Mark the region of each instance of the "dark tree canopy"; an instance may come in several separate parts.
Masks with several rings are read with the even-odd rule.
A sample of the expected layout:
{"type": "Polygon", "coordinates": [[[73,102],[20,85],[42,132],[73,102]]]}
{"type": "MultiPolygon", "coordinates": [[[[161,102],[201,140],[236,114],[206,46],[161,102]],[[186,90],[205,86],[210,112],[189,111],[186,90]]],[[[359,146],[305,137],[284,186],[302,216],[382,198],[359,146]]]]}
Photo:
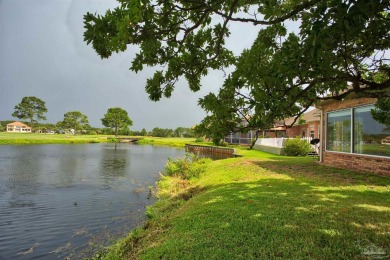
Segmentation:
{"type": "Polygon", "coordinates": [[[64,114],[64,118],[63,121],[58,122],[57,125],[65,129],[74,129],[75,131],[84,129],[84,127],[89,127],[88,122],[89,124],[88,118],[87,116],[83,114],[79,111],[71,111],[64,114]]]}
{"type": "Polygon", "coordinates": [[[20,119],[27,119],[29,120],[31,124],[38,122],[38,120],[46,120],[46,118],[44,114],[48,111],[45,105],[45,102],[38,98],[33,96],[26,96],[28,97],[23,97],[22,102],[15,106],[15,112],[11,115],[20,119]]]}
{"type": "Polygon", "coordinates": [[[389,127],[390,127],[390,98],[383,98],[378,101],[374,109],[371,111],[374,119],[383,124],[389,127]]]}
{"type": "Polygon", "coordinates": [[[174,130],[166,128],[165,129],[163,128],[156,127],[154,128],[153,128],[150,134],[151,136],[158,137],[170,137],[174,136],[174,130]]]}
{"type": "Polygon", "coordinates": [[[222,70],[230,66],[235,67],[235,71],[228,77],[218,94],[211,94],[200,100],[200,104],[210,114],[203,123],[206,128],[214,127],[224,131],[243,119],[247,114],[252,115],[246,126],[264,126],[283,118],[293,116],[299,117],[310,106],[327,99],[342,99],[348,97],[372,97],[382,99],[390,96],[390,56],[389,52],[390,40],[390,0],[334,0],[330,1],[318,0],[294,0],[276,1],[272,0],[244,1],[238,0],[192,1],[170,0],[166,1],[136,0],[120,0],[121,6],[103,15],[86,14],[84,20],[86,29],[84,36],[102,58],[108,58],[112,53],[126,50],[128,44],[140,46],[140,50],[132,62],[131,69],[137,72],[148,66],[157,68],[153,77],[147,80],[146,91],[152,100],[170,96],[178,80],[183,77],[187,80],[190,90],[197,91],[201,86],[201,78],[213,70],[222,70]],[[229,23],[253,24],[253,33],[259,34],[252,46],[237,57],[226,46],[225,40],[230,36],[229,23]],[[287,22],[294,22],[300,25],[298,33],[288,32],[286,26],[287,22]]]}
{"type": "Polygon", "coordinates": [[[129,117],[127,111],[123,110],[122,108],[116,107],[114,108],[109,108],[104,116],[105,117],[101,119],[103,125],[107,127],[110,127],[114,129],[115,137],[118,133],[118,129],[128,129],[128,127],[133,125],[132,121],[129,117]]]}

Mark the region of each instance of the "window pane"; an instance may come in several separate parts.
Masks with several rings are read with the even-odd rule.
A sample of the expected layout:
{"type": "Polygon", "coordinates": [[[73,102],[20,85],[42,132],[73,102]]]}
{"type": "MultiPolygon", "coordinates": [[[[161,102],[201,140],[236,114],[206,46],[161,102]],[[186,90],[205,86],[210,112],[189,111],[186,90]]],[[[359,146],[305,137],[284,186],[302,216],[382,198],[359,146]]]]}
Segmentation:
{"type": "Polygon", "coordinates": [[[343,110],[345,111],[340,111],[328,113],[327,118],[327,140],[326,149],[331,151],[346,152],[351,152],[351,110],[343,110]]]}
{"type": "Polygon", "coordinates": [[[375,155],[386,156],[390,156],[390,144],[386,144],[386,138],[390,138],[390,128],[378,122],[372,118],[371,111],[374,107],[372,106],[363,107],[354,109],[354,153],[375,155]]]}

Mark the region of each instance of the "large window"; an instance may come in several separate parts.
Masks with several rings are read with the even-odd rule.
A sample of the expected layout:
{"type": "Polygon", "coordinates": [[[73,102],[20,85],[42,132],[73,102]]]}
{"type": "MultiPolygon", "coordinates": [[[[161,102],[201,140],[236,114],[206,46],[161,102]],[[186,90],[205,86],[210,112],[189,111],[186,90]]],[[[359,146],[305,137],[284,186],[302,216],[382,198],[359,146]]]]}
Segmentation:
{"type": "Polygon", "coordinates": [[[372,118],[371,113],[371,109],[373,109],[373,106],[365,106],[367,107],[354,108],[354,153],[375,155],[386,156],[390,156],[390,145],[383,142],[387,136],[390,136],[390,127],[386,127],[385,125],[379,123],[372,118]]]}
{"type": "Polygon", "coordinates": [[[329,113],[328,112],[327,123],[327,142],[326,146],[327,150],[333,151],[344,152],[351,152],[351,110],[345,110],[329,113]]]}
{"type": "Polygon", "coordinates": [[[362,154],[385,156],[390,157],[390,145],[383,141],[390,136],[390,128],[374,120],[371,114],[372,105],[369,106],[359,107],[351,109],[327,113],[327,138],[326,149],[330,151],[344,152],[362,154]]]}

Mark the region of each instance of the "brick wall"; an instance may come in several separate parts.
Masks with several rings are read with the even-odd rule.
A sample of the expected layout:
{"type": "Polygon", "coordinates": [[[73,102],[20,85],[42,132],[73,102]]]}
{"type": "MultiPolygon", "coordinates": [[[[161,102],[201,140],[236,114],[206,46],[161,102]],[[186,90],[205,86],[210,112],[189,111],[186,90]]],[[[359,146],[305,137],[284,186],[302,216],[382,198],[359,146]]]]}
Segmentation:
{"type": "Polygon", "coordinates": [[[386,175],[390,175],[390,158],[370,156],[355,154],[329,152],[323,151],[323,163],[331,166],[368,172],[382,174],[386,175]]]}
{"type": "Polygon", "coordinates": [[[366,98],[362,98],[358,99],[354,99],[341,101],[332,101],[324,102],[320,105],[323,110],[323,129],[321,130],[322,142],[322,163],[333,166],[338,167],[363,171],[380,174],[389,175],[390,177],[390,157],[383,157],[369,156],[357,154],[347,153],[341,153],[325,151],[325,143],[326,113],[332,111],[354,107],[364,105],[376,103],[376,99],[366,98]]]}
{"type": "Polygon", "coordinates": [[[304,128],[305,132],[305,137],[310,137],[310,130],[314,130],[314,138],[319,138],[318,134],[318,130],[320,123],[319,121],[314,121],[302,125],[292,126],[291,128],[287,128],[286,131],[286,136],[293,138],[298,137],[296,136],[302,137],[302,131],[304,128]]]}

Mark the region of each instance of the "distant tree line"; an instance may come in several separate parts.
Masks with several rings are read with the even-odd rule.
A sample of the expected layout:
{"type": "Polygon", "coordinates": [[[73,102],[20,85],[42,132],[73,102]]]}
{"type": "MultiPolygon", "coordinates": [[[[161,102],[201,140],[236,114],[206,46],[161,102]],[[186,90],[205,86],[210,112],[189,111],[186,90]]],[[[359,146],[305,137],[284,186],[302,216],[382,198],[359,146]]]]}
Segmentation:
{"type": "Polygon", "coordinates": [[[157,137],[193,137],[195,136],[193,128],[179,127],[174,130],[172,129],[166,129],[155,127],[150,133],[149,131],[149,135],[157,137]]]}
{"type": "MultiPolygon", "coordinates": [[[[48,111],[45,105],[45,102],[36,97],[29,96],[23,98],[21,102],[15,106],[13,116],[22,120],[21,122],[30,126],[33,128],[33,132],[42,133],[91,134],[114,135],[152,136],[159,137],[195,137],[194,128],[178,127],[175,129],[165,129],[157,127],[153,128],[153,130],[149,132],[144,128],[140,131],[132,130],[128,127],[133,126],[133,122],[126,111],[119,107],[109,108],[104,116],[101,120],[104,128],[90,127],[88,117],[79,111],[70,111],[64,114],[63,120],[56,123],[57,124],[39,122],[39,120],[46,120],[45,114],[48,111]]],[[[0,121],[0,131],[6,131],[6,125],[15,121],[13,120],[6,120],[4,121],[0,121]]]]}

